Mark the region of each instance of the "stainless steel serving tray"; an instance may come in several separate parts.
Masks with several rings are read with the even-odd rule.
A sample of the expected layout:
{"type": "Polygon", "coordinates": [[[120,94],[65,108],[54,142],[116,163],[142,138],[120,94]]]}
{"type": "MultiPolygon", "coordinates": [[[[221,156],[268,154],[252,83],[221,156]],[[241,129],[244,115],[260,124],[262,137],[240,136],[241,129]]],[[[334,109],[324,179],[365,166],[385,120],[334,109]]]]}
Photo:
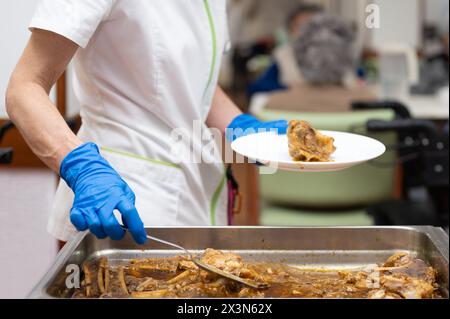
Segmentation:
{"type": "MultiPolygon", "coordinates": [[[[323,228],[247,227],[179,227],[173,228],[159,227],[146,230],[151,235],[177,243],[191,250],[200,252],[206,248],[211,248],[235,251],[247,260],[289,263],[298,267],[317,268],[351,268],[382,262],[392,254],[401,251],[408,252],[430,263],[438,272],[438,279],[443,295],[448,298],[449,237],[442,229],[433,227],[331,227],[323,228]]],[[[128,234],[122,241],[100,240],[87,233],[81,233],[67,244],[57,257],[52,267],[31,292],[29,298],[68,298],[74,292],[67,288],[65,283],[67,278],[66,267],[70,265],[80,265],[86,260],[106,256],[113,262],[119,262],[132,258],[165,257],[176,255],[181,252],[148,240],[145,246],[137,246],[128,234]]]]}

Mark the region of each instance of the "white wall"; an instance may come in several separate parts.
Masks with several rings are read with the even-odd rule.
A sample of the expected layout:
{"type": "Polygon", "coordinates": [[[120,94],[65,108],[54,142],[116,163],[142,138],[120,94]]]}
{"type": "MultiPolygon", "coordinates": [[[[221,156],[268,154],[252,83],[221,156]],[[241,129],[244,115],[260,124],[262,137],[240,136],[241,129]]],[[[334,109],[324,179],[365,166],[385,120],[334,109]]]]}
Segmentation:
{"type": "MultiPolygon", "coordinates": [[[[0,298],[25,298],[32,288],[50,266],[53,261],[57,251],[56,240],[46,232],[46,225],[56,185],[56,176],[48,170],[40,169],[36,170],[0,170],[0,253],[1,257],[0,268],[0,298]]],[[[37,0],[0,0],[0,119],[7,116],[4,107],[4,93],[11,73],[18,60],[21,53],[26,44],[30,34],[27,28],[32,16],[37,0]]],[[[52,95],[54,99],[54,91],[52,95]]]]}
{"type": "Polygon", "coordinates": [[[381,18],[380,25],[380,29],[374,29],[372,36],[372,43],[374,47],[378,47],[388,43],[402,43],[407,44],[413,47],[418,47],[421,41],[420,36],[421,25],[420,16],[420,7],[419,0],[374,0],[373,3],[379,5],[381,18]]]}
{"type": "Polygon", "coordinates": [[[25,298],[33,287],[50,267],[56,255],[57,249],[57,241],[46,232],[46,226],[57,181],[56,176],[50,170],[38,169],[26,169],[22,170],[0,170],[0,177],[0,291],[0,298],[25,298]]]}
{"type": "Polygon", "coordinates": [[[448,31],[449,27],[448,25],[449,21],[449,0],[425,0],[425,7],[426,11],[425,16],[425,22],[430,23],[436,24],[442,31],[448,31]]]}
{"type": "MultiPolygon", "coordinates": [[[[7,116],[4,106],[4,98],[5,92],[9,78],[25,46],[30,35],[30,33],[27,28],[33,14],[36,4],[38,0],[1,0],[0,3],[0,85],[0,118],[6,118],[7,116]]],[[[52,93],[52,97],[54,100],[54,90],[52,93]]]]}

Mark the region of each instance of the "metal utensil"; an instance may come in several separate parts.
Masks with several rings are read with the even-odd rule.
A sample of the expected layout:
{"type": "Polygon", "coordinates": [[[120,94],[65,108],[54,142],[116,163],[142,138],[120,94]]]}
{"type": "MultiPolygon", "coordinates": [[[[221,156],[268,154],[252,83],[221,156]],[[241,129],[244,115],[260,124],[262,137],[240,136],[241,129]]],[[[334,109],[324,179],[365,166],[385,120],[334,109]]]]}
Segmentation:
{"type": "MultiPolygon", "coordinates": [[[[270,286],[266,283],[260,283],[247,280],[232,274],[224,271],[218,268],[203,262],[194,256],[190,251],[183,247],[177,244],[152,236],[147,235],[148,240],[149,239],[183,251],[187,255],[189,260],[191,261],[200,268],[206,271],[213,273],[222,277],[242,284],[249,287],[260,290],[261,289],[266,289],[270,286]]],[[[123,227],[125,230],[127,228],[123,227]]]]}

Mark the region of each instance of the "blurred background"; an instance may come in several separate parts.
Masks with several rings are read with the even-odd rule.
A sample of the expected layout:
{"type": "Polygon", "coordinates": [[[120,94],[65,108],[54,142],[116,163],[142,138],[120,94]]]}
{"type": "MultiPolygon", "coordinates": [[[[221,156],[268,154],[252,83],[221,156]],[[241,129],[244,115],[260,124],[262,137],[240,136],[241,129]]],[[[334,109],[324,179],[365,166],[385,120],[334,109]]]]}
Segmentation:
{"type": "MultiPolygon", "coordinates": [[[[249,164],[234,164],[232,168],[240,187],[242,207],[233,220],[236,225],[306,226],[433,225],[448,228],[448,171],[449,63],[448,58],[449,0],[229,0],[229,25],[231,46],[224,59],[220,83],[242,110],[264,119],[305,119],[320,129],[354,132],[375,137],[388,146],[388,152],[378,160],[343,172],[314,174],[281,172],[271,175],[260,175],[257,167],[249,164]]],[[[16,129],[9,123],[4,106],[0,103],[0,252],[4,257],[0,269],[0,297],[24,297],[52,262],[57,252],[57,243],[46,232],[46,224],[58,178],[31,153],[16,129]]],[[[0,93],[3,97],[8,79],[29,37],[28,26],[37,0],[6,0],[0,2],[0,93]]],[[[51,97],[75,132],[79,125],[79,108],[71,88],[71,67],[52,90],[51,97]]]]}

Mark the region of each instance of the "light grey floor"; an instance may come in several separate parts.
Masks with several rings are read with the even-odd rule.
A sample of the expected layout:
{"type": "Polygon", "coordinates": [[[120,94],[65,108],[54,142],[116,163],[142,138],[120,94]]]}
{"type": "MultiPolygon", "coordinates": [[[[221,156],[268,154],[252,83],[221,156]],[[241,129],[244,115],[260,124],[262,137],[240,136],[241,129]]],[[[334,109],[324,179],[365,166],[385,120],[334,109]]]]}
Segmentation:
{"type": "Polygon", "coordinates": [[[46,231],[46,224],[57,180],[54,174],[46,170],[0,170],[0,298],[23,298],[28,294],[34,285],[51,265],[57,252],[56,241],[46,231]]]}

